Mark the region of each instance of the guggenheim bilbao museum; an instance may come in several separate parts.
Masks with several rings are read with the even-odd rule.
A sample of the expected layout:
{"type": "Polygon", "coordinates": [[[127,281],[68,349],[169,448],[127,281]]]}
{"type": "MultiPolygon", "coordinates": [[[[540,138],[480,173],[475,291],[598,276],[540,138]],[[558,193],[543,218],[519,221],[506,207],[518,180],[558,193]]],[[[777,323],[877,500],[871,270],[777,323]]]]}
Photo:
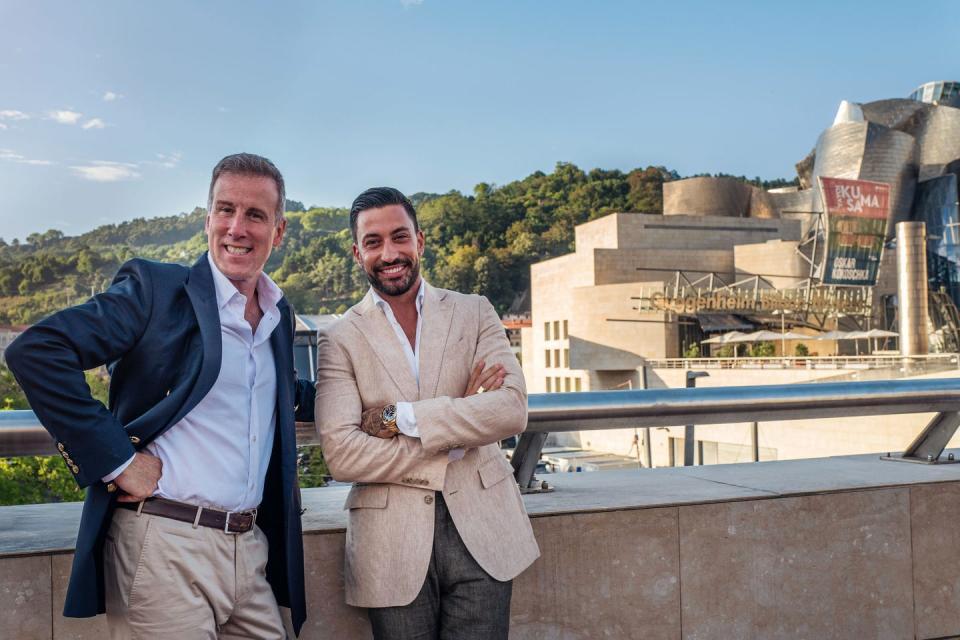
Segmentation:
{"type": "MultiPolygon", "coordinates": [[[[958,228],[958,180],[960,176],[960,82],[930,82],[908,96],[863,103],[842,101],[833,124],[820,134],[812,151],[796,165],[799,186],[767,190],[730,178],[696,177],[663,184],[663,214],[616,213],[577,226],[573,253],[531,265],[530,326],[522,329],[522,360],[529,391],[544,393],[604,389],[684,386],[684,372],[693,357],[760,355],[783,356],[783,362],[768,366],[746,361],[712,370],[699,386],[805,382],[851,374],[823,357],[881,354],[923,353],[960,352],[960,263],[958,228]],[[900,334],[897,231],[914,234],[899,244],[916,246],[909,255],[919,279],[927,282],[923,312],[911,321],[910,330],[920,342],[900,334]],[[723,338],[734,331],[749,334],[768,329],[765,353],[755,343],[723,344],[723,338]],[[864,340],[851,339],[855,332],[873,332],[864,340]],[[802,371],[794,356],[804,356],[802,371]]],[[[626,450],[623,436],[616,446],[579,442],[582,446],[610,451],[626,450]]],[[[603,439],[598,431],[586,438],[603,439]]]]}

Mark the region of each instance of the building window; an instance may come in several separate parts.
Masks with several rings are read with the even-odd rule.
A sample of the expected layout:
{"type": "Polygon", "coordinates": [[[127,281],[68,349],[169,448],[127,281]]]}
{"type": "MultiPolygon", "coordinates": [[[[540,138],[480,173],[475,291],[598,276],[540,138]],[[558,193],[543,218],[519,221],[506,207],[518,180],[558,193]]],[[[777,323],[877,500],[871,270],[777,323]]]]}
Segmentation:
{"type": "Polygon", "coordinates": [[[560,349],[555,349],[554,352],[554,364],[556,368],[559,368],[561,365],[560,349]]]}
{"type": "Polygon", "coordinates": [[[560,339],[560,321],[553,321],[553,331],[554,339],[560,339]]]}
{"type": "Polygon", "coordinates": [[[544,336],[545,340],[550,340],[550,322],[548,321],[544,323],[544,336]]]}
{"type": "Polygon", "coordinates": [[[567,320],[563,320],[563,338],[565,339],[569,337],[568,326],[568,322],[567,320]]]}
{"type": "Polygon", "coordinates": [[[564,391],[566,392],[570,392],[571,390],[571,378],[567,377],[564,380],[564,391]]]}
{"type": "Polygon", "coordinates": [[[548,369],[551,365],[550,350],[548,349],[546,350],[545,351],[545,365],[548,369]]]}
{"type": "Polygon", "coordinates": [[[578,378],[575,378],[574,383],[575,381],[575,391],[579,392],[582,390],[581,385],[581,380],[578,376],[578,378]]]}
{"type": "Polygon", "coordinates": [[[568,348],[563,350],[563,365],[565,368],[569,368],[569,350],[568,348]]]}
{"type": "Polygon", "coordinates": [[[546,392],[551,394],[552,390],[552,381],[550,377],[546,377],[546,392]]]}
{"type": "Polygon", "coordinates": [[[560,393],[561,389],[561,378],[559,377],[554,377],[554,385],[556,392],[560,393]]]}

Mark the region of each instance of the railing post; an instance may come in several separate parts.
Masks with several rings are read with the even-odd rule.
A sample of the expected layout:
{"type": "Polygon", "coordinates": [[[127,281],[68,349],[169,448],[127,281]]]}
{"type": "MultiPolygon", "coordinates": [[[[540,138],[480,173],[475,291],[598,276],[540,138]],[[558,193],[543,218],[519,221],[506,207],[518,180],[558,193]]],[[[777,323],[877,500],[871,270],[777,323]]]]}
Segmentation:
{"type": "MultiPolygon", "coordinates": [[[[684,466],[694,466],[694,460],[695,425],[690,424],[685,426],[684,455],[684,466]]],[[[707,377],[710,373],[703,371],[688,371],[686,375],[686,388],[694,388],[696,385],[696,379],[700,377],[707,377]]]]}
{"type": "Polygon", "coordinates": [[[552,490],[546,482],[536,480],[535,473],[548,432],[538,432],[526,431],[520,435],[511,460],[515,478],[522,493],[543,492],[552,490]]]}
{"type": "Polygon", "coordinates": [[[951,453],[947,460],[941,460],[940,456],[949,441],[960,426],[960,413],[950,411],[939,413],[935,416],[901,455],[893,455],[881,456],[886,460],[933,464],[954,463],[958,462],[951,453]]]}

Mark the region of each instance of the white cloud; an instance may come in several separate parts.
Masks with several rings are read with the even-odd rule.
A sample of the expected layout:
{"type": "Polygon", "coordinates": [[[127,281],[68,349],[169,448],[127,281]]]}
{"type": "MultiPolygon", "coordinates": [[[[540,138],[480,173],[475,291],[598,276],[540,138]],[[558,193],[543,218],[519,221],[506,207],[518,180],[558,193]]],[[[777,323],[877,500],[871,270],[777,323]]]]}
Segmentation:
{"type": "Polygon", "coordinates": [[[0,123],[0,130],[4,130],[8,128],[6,124],[2,123],[0,123]]]}
{"type": "Polygon", "coordinates": [[[17,121],[18,120],[24,120],[29,119],[29,115],[23,112],[16,110],[12,110],[9,109],[5,110],[0,110],[0,120],[4,119],[17,121]]]}
{"type": "Polygon", "coordinates": [[[103,129],[106,125],[102,119],[98,118],[93,118],[84,123],[81,127],[85,130],[94,129],[103,129]]]}
{"type": "Polygon", "coordinates": [[[226,113],[229,111],[226,107],[222,106],[220,106],[216,109],[221,113],[226,113]]]}
{"type": "Polygon", "coordinates": [[[112,91],[107,91],[103,94],[102,99],[103,101],[110,102],[120,99],[124,97],[123,95],[112,91]]]}
{"type": "Polygon", "coordinates": [[[423,4],[424,0],[400,0],[401,4],[406,8],[413,6],[418,6],[423,4]]]}
{"type": "Polygon", "coordinates": [[[182,153],[178,152],[174,152],[170,154],[156,154],[158,161],[155,163],[165,168],[171,169],[177,166],[182,158],[182,153]]]}
{"type": "Polygon", "coordinates": [[[61,124],[74,125],[78,123],[82,116],[82,114],[71,110],[52,110],[47,113],[48,118],[61,124]]]}
{"type": "Polygon", "coordinates": [[[97,182],[114,182],[118,181],[139,179],[141,175],[138,171],[139,167],[135,164],[105,161],[93,161],[88,164],[71,167],[75,174],[84,179],[97,182]]]}
{"type": "Polygon", "coordinates": [[[54,162],[48,160],[32,159],[27,158],[21,154],[15,152],[9,149],[0,149],[0,160],[36,166],[49,166],[55,164],[54,162]]]}

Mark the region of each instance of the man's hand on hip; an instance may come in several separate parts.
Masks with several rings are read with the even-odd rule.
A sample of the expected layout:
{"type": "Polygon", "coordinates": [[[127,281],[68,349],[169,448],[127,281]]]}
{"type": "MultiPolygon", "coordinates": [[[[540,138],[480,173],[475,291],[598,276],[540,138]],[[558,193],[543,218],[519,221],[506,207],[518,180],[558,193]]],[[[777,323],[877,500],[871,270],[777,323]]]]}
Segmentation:
{"type": "Polygon", "coordinates": [[[162,463],[159,458],[148,453],[137,452],[132,462],[127,467],[114,481],[121,492],[117,498],[119,502],[138,502],[152,496],[158,487],[158,482],[162,475],[162,463]]]}

